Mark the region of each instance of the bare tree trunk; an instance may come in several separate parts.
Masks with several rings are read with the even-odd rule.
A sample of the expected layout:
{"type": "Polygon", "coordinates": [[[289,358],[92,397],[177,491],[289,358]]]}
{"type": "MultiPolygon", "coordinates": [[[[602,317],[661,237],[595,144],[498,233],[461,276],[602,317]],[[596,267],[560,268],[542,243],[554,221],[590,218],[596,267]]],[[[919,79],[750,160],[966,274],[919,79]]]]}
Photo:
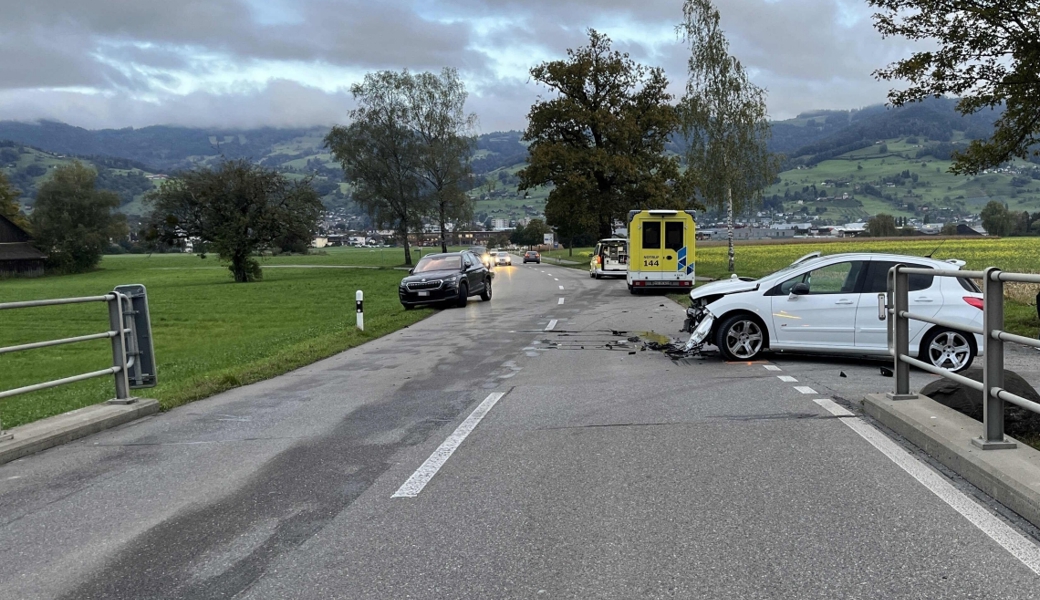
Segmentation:
{"type": "Polygon", "coordinates": [[[412,266],[412,261],[410,248],[408,236],[408,228],[405,224],[401,229],[398,230],[403,240],[405,260],[405,266],[412,266]]]}
{"type": "Polygon", "coordinates": [[[446,240],[446,211],[445,202],[441,201],[439,204],[439,222],[440,228],[441,248],[442,252],[446,253],[448,252],[446,240]]]}
{"type": "Polygon", "coordinates": [[[732,192],[731,186],[727,186],[727,207],[728,217],[727,221],[728,233],[728,271],[732,273],[735,269],[734,250],[734,218],[732,192]]]}

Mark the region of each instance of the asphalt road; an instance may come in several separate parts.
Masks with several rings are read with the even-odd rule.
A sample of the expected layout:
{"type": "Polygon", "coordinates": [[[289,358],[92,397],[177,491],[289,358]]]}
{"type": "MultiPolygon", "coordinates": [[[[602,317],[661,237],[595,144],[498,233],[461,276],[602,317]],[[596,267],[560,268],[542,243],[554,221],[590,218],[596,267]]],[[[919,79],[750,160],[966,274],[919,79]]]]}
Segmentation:
{"type": "MultiPolygon", "coordinates": [[[[986,498],[952,502],[928,483],[936,472],[885,439],[863,419],[845,413],[863,393],[887,391],[892,384],[871,361],[775,356],[762,363],[728,364],[716,358],[675,363],[626,339],[647,332],[677,336],[683,310],[663,297],[629,295],[622,280],[593,280],[581,271],[544,265],[498,268],[494,301],[448,310],[392,335],[268,382],[239,389],[0,467],[0,598],[791,598],[1036,598],[1035,532],[1008,519],[986,498]],[[987,517],[1005,528],[986,529],[987,517]],[[455,441],[454,453],[437,449],[455,441]]],[[[1036,359],[1020,354],[1022,369],[1036,377],[1036,359]]],[[[931,377],[915,373],[915,387],[931,377]]]]}

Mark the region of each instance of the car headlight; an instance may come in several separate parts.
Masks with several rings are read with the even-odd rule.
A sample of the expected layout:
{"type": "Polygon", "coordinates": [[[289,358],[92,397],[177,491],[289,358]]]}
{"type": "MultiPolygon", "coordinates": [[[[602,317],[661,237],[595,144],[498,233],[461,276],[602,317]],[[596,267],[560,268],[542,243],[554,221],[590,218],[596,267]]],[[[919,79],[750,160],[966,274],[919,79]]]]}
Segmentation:
{"type": "Polygon", "coordinates": [[[715,317],[710,313],[706,313],[703,318],[694,329],[689,339],[684,346],[684,350],[688,352],[698,345],[704,342],[711,330],[715,317]]]}

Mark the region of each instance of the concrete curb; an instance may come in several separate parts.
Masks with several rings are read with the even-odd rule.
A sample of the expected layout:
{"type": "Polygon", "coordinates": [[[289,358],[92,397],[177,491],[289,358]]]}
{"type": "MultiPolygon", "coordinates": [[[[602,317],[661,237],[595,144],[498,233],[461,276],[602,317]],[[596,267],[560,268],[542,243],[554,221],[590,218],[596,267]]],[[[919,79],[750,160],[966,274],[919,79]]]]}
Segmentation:
{"type": "Polygon", "coordinates": [[[982,424],[923,395],[916,400],[892,401],[882,394],[870,394],[862,402],[864,412],[878,420],[977,487],[1033,524],[1040,527],[1040,452],[1020,441],[1015,449],[984,451],[972,445],[971,440],[981,436],[982,424]]]}
{"type": "Polygon", "coordinates": [[[17,427],[6,432],[14,435],[12,439],[0,442],[0,464],[4,463],[105,430],[159,411],[159,403],[152,399],[139,399],[135,402],[127,405],[101,404],[86,407],[17,427]]]}

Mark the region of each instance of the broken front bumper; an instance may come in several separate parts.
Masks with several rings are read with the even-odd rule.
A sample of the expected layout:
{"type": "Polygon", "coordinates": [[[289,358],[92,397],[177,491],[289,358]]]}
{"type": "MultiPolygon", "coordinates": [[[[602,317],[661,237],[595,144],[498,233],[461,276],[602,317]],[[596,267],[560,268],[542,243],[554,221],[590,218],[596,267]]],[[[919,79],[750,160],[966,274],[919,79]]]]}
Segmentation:
{"type": "Polygon", "coordinates": [[[691,333],[691,336],[684,346],[684,350],[688,352],[702,345],[707,339],[711,331],[715,318],[706,308],[700,307],[691,307],[687,309],[687,317],[682,331],[691,333]]]}

